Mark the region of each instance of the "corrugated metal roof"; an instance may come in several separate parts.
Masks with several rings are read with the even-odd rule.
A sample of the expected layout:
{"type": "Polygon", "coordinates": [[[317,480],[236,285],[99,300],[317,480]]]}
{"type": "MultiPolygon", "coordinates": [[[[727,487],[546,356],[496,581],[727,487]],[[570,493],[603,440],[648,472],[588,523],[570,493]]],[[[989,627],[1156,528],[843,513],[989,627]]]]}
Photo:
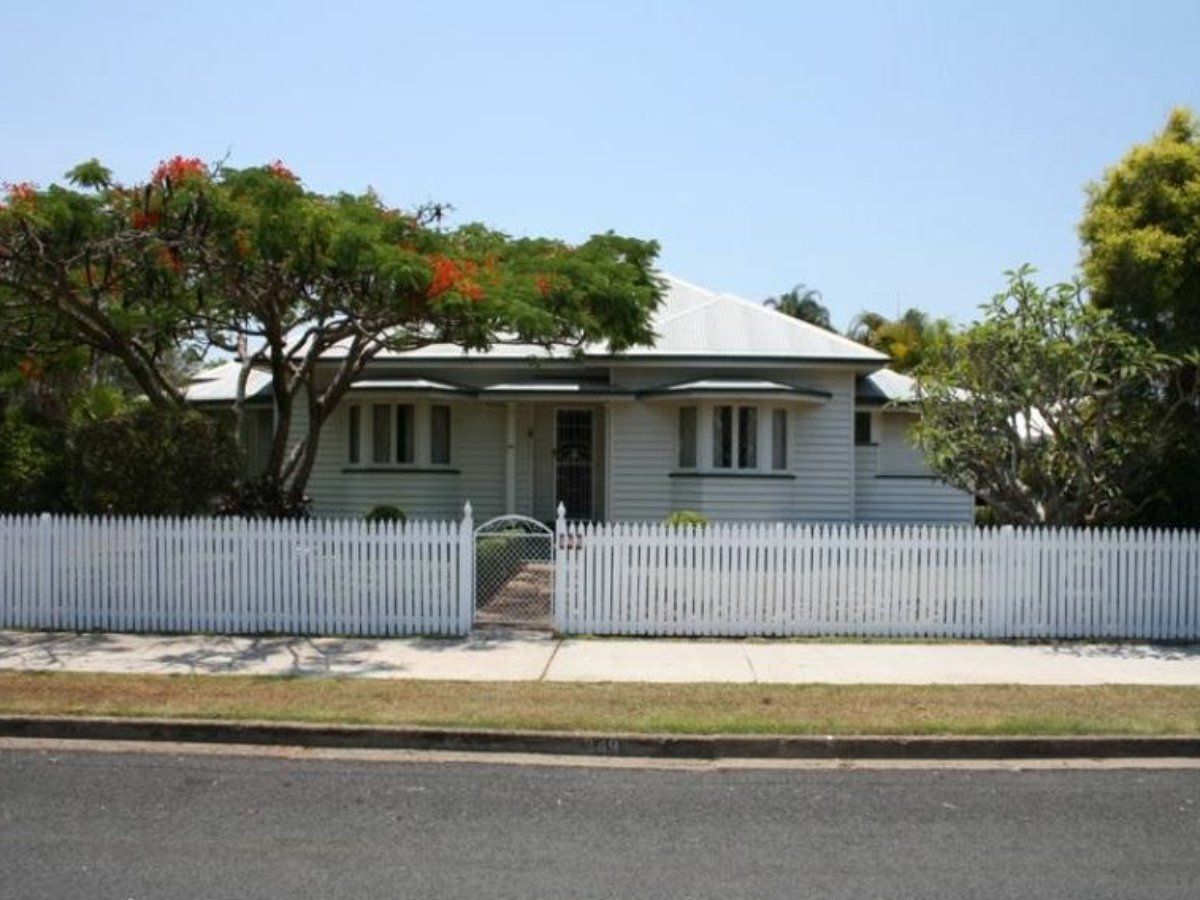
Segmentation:
{"type": "MultiPolygon", "coordinates": [[[[629,358],[660,358],[689,357],[812,360],[854,363],[886,363],[886,355],[839,335],[736,296],[715,292],[671,276],[663,276],[666,286],[663,301],[652,320],[657,338],[653,346],[631,348],[622,355],[629,358]]],[[[431,345],[411,351],[379,354],[381,358],[406,359],[488,359],[493,360],[537,358],[548,359],[570,359],[572,350],[561,347],[549,349],[535,345],[498,343],[486,352],[470,352],[451,344],[431,345]]],[[[594,357],[610,356],[606,346],[594,345],[583,348],[586,355],[594,357]]]]}
{"type": "MultiPolygon", "coordinates": [[[[215,402],[232,402],[236,397],[237,385],[241,364],[235,361],[228,361],[197,373],[184,388],[184,396],[187,401],[196,403],[215,402]]],[[[245,395],[247,399],[265,397],[270,394],[271,378],[268,372],[253,368],[248,376],[245,395]]]]}
{"type": "Polygon", "coordinates": [[[859,401],[871,403],[911,403],[917,401],[917,386],[915,380],[908,376],[890,369],[884,368],[858,378],[856,396],[859,401]]]}

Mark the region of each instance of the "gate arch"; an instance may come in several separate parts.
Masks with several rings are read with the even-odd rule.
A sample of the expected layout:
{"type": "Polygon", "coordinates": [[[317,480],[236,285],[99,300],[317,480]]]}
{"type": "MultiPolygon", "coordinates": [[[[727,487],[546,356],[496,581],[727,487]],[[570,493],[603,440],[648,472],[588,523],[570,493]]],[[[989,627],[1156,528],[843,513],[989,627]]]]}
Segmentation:
{"type": "Polygon", "coordinates": [[[545,524],[527,516],[508,514],[493,518],[475,528],[475,626],[505,626],[552,630],[554,626],[553,585],[555,558],[555,532],[545,524]]]}

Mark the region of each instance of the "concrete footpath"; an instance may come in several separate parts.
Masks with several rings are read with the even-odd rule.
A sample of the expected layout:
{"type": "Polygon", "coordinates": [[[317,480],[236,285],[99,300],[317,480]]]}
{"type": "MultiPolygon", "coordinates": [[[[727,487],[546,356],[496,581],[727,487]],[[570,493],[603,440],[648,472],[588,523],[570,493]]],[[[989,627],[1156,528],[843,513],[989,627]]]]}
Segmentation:
{"type": "Polygon", "coordinates": [[[0,631],[0,670],[177,674],[293,675],[437,680],[707,683],[958,684],[1096,685],[1103,684],[1200,685],[1200,645],[1058,643],[1036,644],[956,643],[853,643],[744,640],[560,639],[540,634],[490,633],[457,640],[414,638],[384,639],[277,637],[262,638],[0,631]]]}

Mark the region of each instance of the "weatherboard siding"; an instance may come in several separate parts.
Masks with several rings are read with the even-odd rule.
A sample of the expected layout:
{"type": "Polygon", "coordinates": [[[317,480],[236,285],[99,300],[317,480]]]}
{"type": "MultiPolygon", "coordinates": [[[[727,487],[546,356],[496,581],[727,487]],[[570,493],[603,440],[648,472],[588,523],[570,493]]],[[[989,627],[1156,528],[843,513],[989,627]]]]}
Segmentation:
{"type": "Polygon", "coordinates": [[[971,524],[974,516],[974,502],[970,494],[958,490],[931,476],[900,476],[880,474],[879,469],[880,446],[860,446],[855,448],[856,466],[856,520],[860,522],[915,522],[971,524]]]}
{"type": "MultiPolygon", "coordinates": [[[[789,477],[746,477],[708,473],[683,473],[676,471],[678,407],[686,403],[614,403],[609,407],[613,422],[610,478],[612,507],[609,518],[617,520],[657,520],[679,509],[691,509],[717,520],[777,520],[850,521],[854,511],[852,437],[854,375],[836,370],[806,370],[801,381],[794,372],[770,370],[761,374],[765,378],[797,382],[832,395],[824,405],[747,399],[765,411],[779,406],[789,410],[789,477]]],[[[686,378],[688,370],[659,369],[625,372],[625,383],[642,387],[686,378]]],[[[759,453],[769,454],[770,446],[762,446],[759,453]]]]}

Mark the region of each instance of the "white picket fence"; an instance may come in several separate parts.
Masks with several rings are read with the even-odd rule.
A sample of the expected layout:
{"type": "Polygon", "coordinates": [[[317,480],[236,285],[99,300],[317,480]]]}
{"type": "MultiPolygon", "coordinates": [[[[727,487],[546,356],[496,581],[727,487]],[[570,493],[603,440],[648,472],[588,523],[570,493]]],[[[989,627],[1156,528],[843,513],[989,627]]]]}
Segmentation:
{"type": "Polygon", "coordinates": [[[675,528],[654,524],[581,525],[560,522],[555,605],[559,630],[572,633],[644,635],[822,635],[1003,638],[1108,638],[1191,640],[1200,639],[1200,533],[1179,531],[805,525],[779,523],[717,524],[702,528],[675,528]]]}
{"type": "MultiPolygon", "coordinates": [[[[575,524],[560,516],[556,529],[553,622],[564,633],[703,636],[746,635],[820,635],[993,638],[1200,639],[1200,533],[1179,531],[808,525],[784,523],[715,524],[704,528],[673,528],[656,524],[575,524]]],[[[383,635],[468,633],[475,611],[475,537],[469,504],[461,521],[371,525],[347,520],[277,521],[210,519],[0,516],[0,627],[62,630],[383,635]]]]}
{"type": "Polygon", "coordinates": [[[474,599],[472,526],[469,514],[460,522],[417,522],[401,525],[339,520],[287,521],[275,520],[0,516],[0,627],[68,630],[379,635],[468,633],[472,626],[474,599]]]}

